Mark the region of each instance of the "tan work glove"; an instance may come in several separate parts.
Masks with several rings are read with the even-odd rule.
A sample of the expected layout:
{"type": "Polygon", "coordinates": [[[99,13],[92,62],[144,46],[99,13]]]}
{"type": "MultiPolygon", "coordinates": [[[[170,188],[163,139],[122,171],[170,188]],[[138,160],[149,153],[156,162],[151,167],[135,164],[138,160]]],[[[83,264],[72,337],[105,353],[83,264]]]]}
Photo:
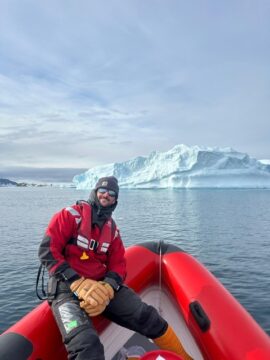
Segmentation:
{"type": "Polygon", "coordinates": [[[101,314],[105,309],[106,308],[106,304],[98,304],[97,306],[93,306],[88,303],[85,301],[81,301],[80,303],[80,307],[85,310],[85,312],[89,315],[87,316],[93,317],[101,314]]]}
{"type": "Polygon", "coordinates": [[[72,283],[70,287],[71,291],[75,293],[78,296],[79,300],[83,300],[90,305],[94,307],[98,305],[102,305],[105,304],[105,306],[109,303],[110,299],[110,292],[107,287],[104,286],[104,285],[97,281],[90,279],[86,279],[83,277],[77,280],[76,280],[72,283]]]}
{"type": "Polygon", "coordinates": [[[107,290],[109,294],[109,298],[111,301],[114,297],[114,290],[110,284],[106,282],[102,281],[99,281],[99,283],[103,285],[107,290]]]}
{"type": "MultiPolygon", "coordinates": [[[[92,305],[85,301],[81,301],[80,303],[80,307],[85,310],[88,315],[88,316],[93,317],[99,315],[104,311],[106,307],[109,304],[109,300],[107,303],[99,304],[95,306],[92,305]]],[[[99,283],[106,288],[109,294],[109,298],[110,300],[113,299],[114,295],[114,291],[110,284],[100,281],[99,283]]]]}

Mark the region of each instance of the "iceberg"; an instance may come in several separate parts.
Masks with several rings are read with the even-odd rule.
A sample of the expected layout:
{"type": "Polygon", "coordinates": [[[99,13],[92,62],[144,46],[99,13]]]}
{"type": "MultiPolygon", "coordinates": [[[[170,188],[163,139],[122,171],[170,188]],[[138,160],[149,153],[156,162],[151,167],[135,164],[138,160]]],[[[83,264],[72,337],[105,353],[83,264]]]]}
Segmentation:
{"type": "Polygon", "coordinates": [[[118,178],[119,184],[121,188],[139,188],[143,189],[152,188],[270,188],[270,162],[265,160],[261,161],[251,157],[248,154],[239,152],[229,147],[223,148],[216,147],[188,146],[181,144],[175,146],[170,150],[166,152],[153,151],[149,156],[139,156],[124,162],[114,163],[94,167],[81,174],[74,176],[73,182],[77,189],[92,189],[99,178],[103,176],[108,176],[112,175],[118,178]]]}

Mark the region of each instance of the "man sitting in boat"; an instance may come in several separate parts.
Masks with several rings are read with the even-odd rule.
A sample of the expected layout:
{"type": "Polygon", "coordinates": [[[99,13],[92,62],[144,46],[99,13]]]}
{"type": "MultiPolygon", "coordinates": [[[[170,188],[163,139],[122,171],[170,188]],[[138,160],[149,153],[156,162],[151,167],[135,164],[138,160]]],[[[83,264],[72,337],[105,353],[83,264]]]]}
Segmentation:
{"type": "Polygon", "coordinates": [[[54,215],[49,224],[39,249],[39,256],[42,264],[46,266],[50,275],[48,286],[48,297],[55,319],[57,323],[70,359],[104,360],[104,348],[90,318],[101,314],[118,324],[150,338],[162,349],[173,351],[186,359],[191,359],[185,351],[173,330],[164,319],[160,316],[155,308],[143,302],[135,292],[123,284],[126,274],[125,250],[120,235],[118,227],[112,218],[112,213],[117,205],[119,190],[118,181],[114,176],[99,178],[87,202],[81,201],[71,207],[67,207],[54,215]]]}

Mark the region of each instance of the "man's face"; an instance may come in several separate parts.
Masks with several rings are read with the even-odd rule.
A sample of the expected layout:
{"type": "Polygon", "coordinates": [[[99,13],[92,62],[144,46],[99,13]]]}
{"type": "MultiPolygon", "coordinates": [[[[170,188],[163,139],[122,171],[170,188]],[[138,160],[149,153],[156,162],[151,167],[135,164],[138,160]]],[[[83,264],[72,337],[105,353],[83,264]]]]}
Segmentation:
{"type": "Polygon", "coordinates": [[[97,191],[97,197],[99,201],[100,204],[104,207],[110,206],[114,204],[116,200],[116,196],[115,192],[104,188],[99,188],[97,191]]]}

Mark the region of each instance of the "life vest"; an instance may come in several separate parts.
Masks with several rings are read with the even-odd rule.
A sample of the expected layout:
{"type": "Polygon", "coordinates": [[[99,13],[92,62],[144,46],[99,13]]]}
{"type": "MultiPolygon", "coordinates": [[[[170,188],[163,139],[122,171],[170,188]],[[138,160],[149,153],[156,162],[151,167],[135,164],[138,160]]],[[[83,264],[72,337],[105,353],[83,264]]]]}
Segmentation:
{"type": "Polygon", "coordinates": [[[116,225],[113,219],[111,218],[106,221],[101,230],[98,240],[93,239],[91,235],[92,231],[92,207],[88,202],[80,201],[76,204],[80,205],[82,210],[80,215],[74,208],[65,209],[73,213],[73,215],[79,215],[79,218],[76,216],[76,221],[78,225],[78,233],[77,238],[70,239],[69,244],[76,245],[86,251],[91,250],[95,252],[102,253],[106,253],[113,240],[117,235],[116,225]]]}
{"type": "MultiPolygon", "coordinates": [[[[92,228],[92,208],[90,204],[84,201],[79,201],[76,206],[64,209],[69,212],[74,216],[77,226],[76,236],[69,240],[65,248],[65,259],[71,268],[75,270],[79,275],[91,278],[97,280],[104,278],[107,271],[108,251],[114,240],[114,239],[118,237],[118,231],[115,223],[112,217],[105,222],[97,237],[97,230],[92,228]]],[[[117,257],[117,254],[113,255],[117,257]]]]}

